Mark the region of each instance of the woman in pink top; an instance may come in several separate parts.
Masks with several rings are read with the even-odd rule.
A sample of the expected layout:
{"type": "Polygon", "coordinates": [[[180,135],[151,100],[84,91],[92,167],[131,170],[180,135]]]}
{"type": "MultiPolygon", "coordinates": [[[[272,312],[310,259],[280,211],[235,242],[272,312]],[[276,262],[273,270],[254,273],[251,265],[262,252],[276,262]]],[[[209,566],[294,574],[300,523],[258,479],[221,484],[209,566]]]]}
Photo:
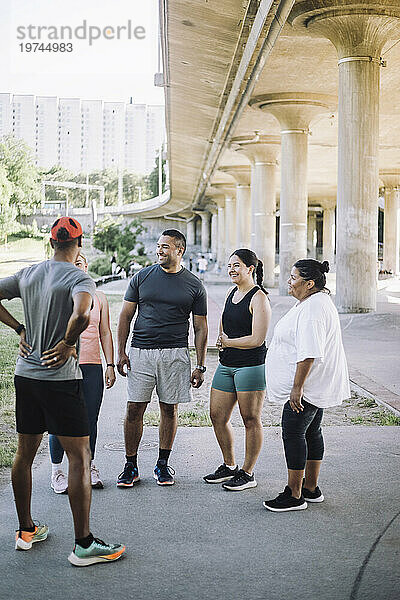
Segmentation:
{"type": "MultiPolygon", "coordinates": [[[[83,391],[88,412],[90,431],[90,444],[92,456],[91,467],[91,482],[93,488],[103,488],[103,484],[99,476],[99,472],[94,463],[94,459],[97,434],[97,424],[104,391],[104,382],[107,389],[111,388],[115,382],[113,339],[110,327],[109,308],[105,294],[97,289],[88,327],[80,336],[80,349],[79,362],[83,377],[83,391]],[[104,379],[101,359],[100,344],[102,348],[107,365],[104,379]]],[[[49,435],[49,441],[50,453],[52,465],[52,473],[51,486],[55,493],[66,493],[68,485],[67,478],[61,468],[64,452],[56,435],[49,435]]],[[[78,268],[87,272],[88,266],[86,258],[80,253],[75,263],[78,268]]]]}

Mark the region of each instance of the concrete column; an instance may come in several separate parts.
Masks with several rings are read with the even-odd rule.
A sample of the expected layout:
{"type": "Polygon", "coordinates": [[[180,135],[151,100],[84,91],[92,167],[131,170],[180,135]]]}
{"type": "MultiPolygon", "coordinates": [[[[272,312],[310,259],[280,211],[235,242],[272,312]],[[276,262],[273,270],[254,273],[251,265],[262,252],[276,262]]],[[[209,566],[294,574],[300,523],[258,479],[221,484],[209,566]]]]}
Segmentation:
{"type": "Polygon", "coordinates": [[[289,19],[295,27],[306,27],[308,33],[326,36],[336,46],[339,62],[338,156],[337,235],[337,252],[336,303],[339,311],[347,313],[361,313],[373,311],[376,307],[378,185],[379,84],[381,51],[386,41],[398,37],[400,6],[388,0],[379,3],[351,1],[335,5],[335,10],[327,10],[326,1],[319,0],[311,2],[301,2],[296,5],[289,19]]]}
{"type": "Polygon", "coordinates": [[[187,246],[194,246],[195,244],[195,221],[196,217],[194,216],[187,221],[187,233],[186,238],[187,246]]]}
{"type": "Polygon", "coordinates": [[[221,216],[221,227],[219,228],[218,263],[220,267],[225,268],[228,259],[231,253],[238,247],[236,241],[236,185],[232,183],[213,183],[211,187],[218,192],[214,197],[217,204],[219,217],[221,216]]]}
{"type": "Polygon", "coordinates": [[[309,126],[312,119],[325,112],[331,112],[336,100],[330,96],[299,93],[283,93],[257,97],[250,101],[250,105],[261,110],[271,112],[279,122],[281,129],[281,179],[280,202],[280,260],[279,293],[287,296],[287,281],[293,264],[298,260],[307,256],[307,212],[308,208],[307,195],[308,140],[309,126]]]}
{"type": "Polygon", "coordinates": [[[217,253],[218,233],[218,215],[217,210],[215,207],[214,209],[210,209],[211,215],[211,240],[210,244],[211,252],[213,256],[213,258],[215,258],[217,253]]]}
{"type": "Polygon", "coordinates": [[[236,244],[238,248],[250,248],[251,240],[251,203],[250,180],[250,167],[246,166],[233,166],[229,167],[221,167],[219,170],[226,173],[232,177],[236,182],[236,244]]]}
{"type": "Polygon", "coordinates": [[[380,171],[380,177],[383,181],[385,185],[384,233],[384,245],[383,266],[385,270],[391,271],[396,275],[400,274],[400,181],[400,170],[380,171]]]}
{"type": "Polygon", "coordinates": [[[224,265],[225,259],[225,199],[217,201],[218,213],[218,229],[217,252],[217,262],[220,269],[224,265]]]}
{"type": "Polygon", "coordinates": [[[251,172],[251,240],[250,247],[264,264],[264,282],[266,286],[273,287],[275,282],[275,248],[276,226],[276,180],[277,158],[280,148],[280,138],[276,136],[267,136],[258,135],[252,136],[233,138],[232,145],[237,151],[245,155],[252,165],[251,172]]]}
{"type": "Polygon", "coordinates": [[[325,199],[320,202],[323,208],[323,260],[327,260],[332,268],[335,261],[335,249],[336,227],[335,209],[336,203],[336,197],[331,199],[325,199]]]}
{"type": "Polygon", "coordinates": [[[225,201],[225,264],[231,254],[238,246],[236,236],[236,199],[232,196],[226,196],[225,201]]]}
{"type": "Polygon", "coordinates": [[[198,213],[201,219],[201,252],[205,253],[210,251],[210,213],[207,211],[198,213]]]}
{"type": "Polygon", "coordinates": [[[317,242],[316,221],[316,213],[312,211],[313,212],[308,212],[307,221],[307,257],[315,259],[316,257],[316,246],[317,242]]]}

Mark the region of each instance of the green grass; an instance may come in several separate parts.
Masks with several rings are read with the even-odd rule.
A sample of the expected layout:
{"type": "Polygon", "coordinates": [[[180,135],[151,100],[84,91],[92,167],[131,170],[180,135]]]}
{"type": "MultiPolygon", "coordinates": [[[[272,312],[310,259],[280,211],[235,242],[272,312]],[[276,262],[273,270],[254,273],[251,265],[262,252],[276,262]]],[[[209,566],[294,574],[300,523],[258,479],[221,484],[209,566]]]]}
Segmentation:
{"type": "Polygon", "coordinates": [[[397,416],[393,413],[388,411],[382,410],[377,413],[377,415],[378,425],[385,426],[400,426],[400,417],[397,416]]]}
{"type": "Polygon", "coordinates": [[[45,260],[44,240],[33,238],[27,238],[14,240],[11,238],[6,247],[3,245],[0,246],[0,278],[11,275],[23,268],[39,261],[45,260]]]}
{"type": "Polygon", "coordinates": [[[362,398],[357,402],[357,406],[358,406],[361,408],[373,408],[377,406],[376,401],[371,398],[369,398],[365,397],[367,398],[362,398]]]}
{"type": "MultiPolygon", "coordinates": [[[[374,425],[383,426],[400,426],[400,418],[391,412],[383,409],[382,409],[367,416],[360,416],[350,417],[351,424],[360,425],[366,425],[370,426],[374,425]]],[[[377,406],[373,400],[374,404],[373,406],[377,406]]]]}
{"type": "MultiPolygon", "coordinates": [[[[204,411],[184,411],[178,414],[178,426],[187,427],[211,427],[212,425],[208,412],[204,411]]],[[[160,421],[158,411],[151,411],[145,413],[144,418],[144,424],[148,426],[158,426],[160,421]]]]}
{"type": "MultiPolygon", "coordinates": [[[[11,466],[16,448],[15,419],[14,414],[14,387],[13,382],[15,363],[18,351],[18,337],[14,331],[0,323],[0,467],[11,466]]],[[[9,302],[4,302],[5,306],[17,320],[23,321],[22,302],[16,299],[9,302]]]]}

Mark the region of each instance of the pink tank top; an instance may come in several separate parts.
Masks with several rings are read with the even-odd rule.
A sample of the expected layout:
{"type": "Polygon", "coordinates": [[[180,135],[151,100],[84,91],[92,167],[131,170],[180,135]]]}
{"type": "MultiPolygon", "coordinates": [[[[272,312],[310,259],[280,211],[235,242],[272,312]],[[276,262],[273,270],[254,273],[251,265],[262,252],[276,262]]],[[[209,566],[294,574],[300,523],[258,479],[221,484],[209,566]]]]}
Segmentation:
{"type": "Polygon", "coordinates": [[[80,351],[79,364],[101,364],[100,343],[100,334],[99,330],[100,320],[100,303],[97,294],[95,294],[93,307],[90,313],[90,319],[88,327],[80,336],[80,351]]]}

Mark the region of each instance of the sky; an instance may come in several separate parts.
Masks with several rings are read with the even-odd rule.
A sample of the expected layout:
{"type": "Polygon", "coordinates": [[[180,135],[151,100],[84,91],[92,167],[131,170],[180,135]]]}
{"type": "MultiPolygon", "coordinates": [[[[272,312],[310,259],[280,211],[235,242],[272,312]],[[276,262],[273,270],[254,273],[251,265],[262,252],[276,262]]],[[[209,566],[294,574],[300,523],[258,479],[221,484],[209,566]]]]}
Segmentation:
{"type": "Polygon", "coordinates": [[[0,64],[1,80],[0,93],[27,94],[127,102],[132,97],[134,103],[164,104],[163,88],[154,87],[154,75],[158,70],[158,0],[67,0],[1,0],[0,11],[0,64]],[[47,45],[64,42],[72,44],[72,52],[27,51],[26,43],[47,45]],[[67,38],[71,27],[74,38],[61,40],[60,26],[65,27],[64,34],[67,38]],[[102,36],[89,43],[89,28],[94,36],[102,36]],[[131,26],[131,39],[128,39],[128,20],[131,26]],[[74,35],[78,26],[77,35],[87,39],[79,39],[74,35]],[[118,25],[120,39],[116,39],[118,25]],[[39,38],[39,25],[43,28],[39,38]],[[29,37],[28,25],[32,26],[29,37]]]}

